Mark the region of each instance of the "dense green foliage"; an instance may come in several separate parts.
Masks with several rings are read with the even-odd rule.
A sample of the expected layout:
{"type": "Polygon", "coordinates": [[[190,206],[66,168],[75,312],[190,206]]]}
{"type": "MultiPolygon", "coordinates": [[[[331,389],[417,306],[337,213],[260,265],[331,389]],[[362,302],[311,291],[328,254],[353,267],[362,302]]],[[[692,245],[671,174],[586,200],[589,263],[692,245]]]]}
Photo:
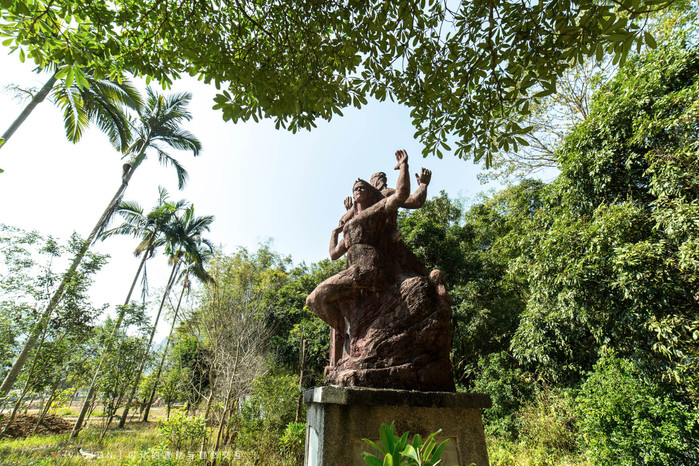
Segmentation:
{"type": "Polygon", "coordinates": [[[527,180],[475,203],[466,210],[442,193],[419,211],[403,215],[400,224],[405,242],[430,266],[444,270],[453,302],[453,361],[456,375],[463,388],[490,393],[494,407],[486,413],[489,432],[529,446],[531,455],[555,458],[555,451],[586,451],[591,460],[606,464],[632,463],[657,464],[692,463],[699,440],[699,407],[697,403],[699,328],[699,160],[698,153],[699,51],[678,41],[632,58],[593,98],[590,115],[571,132],[557,152],[559,177],[549,184],[527,180]],[[550,418],[546,410],[559,411],[561,418],[550,418]],[[580,428],[580,441],[573,440],[580,428]]]}
{"type": "Polygon", "coordinates": [[[666,383],[647,377],[642,370],[631,361],[612,357],[603,357],[596,365],[594,371],[583,384],[576,403],[580,412],[578,416],[583,445],[592,459],[601,464],[627,464],[637,462],[645,464],[690,464],[696,460],[698,412],[678,400],[666,383]]]}
{"type": "Polygon", "coordinates": [[[494,242],[489,253],[503,257],[502,244],[509,258],[507,280],[522,284],[526,291],[520,298],[523,309],[505,352],[482,359],[476,387],[495,394],[489,427],[516,435],[524,414],[528,395],[551,386],[581,391],[574,404],[583,437],[577,447],[585,449],[593,460],[603,463],[692,464],[699,439],[697,388],[699,333],[699,279],[698,256],[699,184],[697,109],[699,86],[699,50],[672,43],[635,58],[595,95],[590,116],[573,131],[558,152],[561,174],[552,184],[540,188],[539,202],[509,203],[507,217],[522,224],[494,242]]]}
{"type": "Polygon", "coordinates": [[[557,79],[574,64],[590,56],[602,57],[606,52],[621,62],[634,47],[655,46],[655,40],[643,27],[652,13],[668,9],[673,0],[633,0],[605,3],[588,0],[519,3],[483,1],[446,3],[429,0],[417,2],[349,1],[285,1],[203,3],[192,0],[148,2],[99,0],[86,3],[74,0],[32,1],[2,1],[2,43],[17,51],[20,60],[31,59],[41,68],[57,65],[59,79],[65,79],[67,86],[87,86],[86,69],[98,80],[105,76],[116,78],[126,71],[168,84],[185,72],[223,88],[215,100],[226,121],[273,118],[278,126],[293,130],[315,127],[315,119],[341,115],[344,107],[366,105],[368,97],[395,100],[411,108],[417,137],[424,143],[426,154],[452,150],[447,140],[456,139],[455,152],[458,157],[490,158],[493,153],[523,144],[522,135],[530,130],[517,115],[526,115],[538,100],[555,92],[557,79]]]}

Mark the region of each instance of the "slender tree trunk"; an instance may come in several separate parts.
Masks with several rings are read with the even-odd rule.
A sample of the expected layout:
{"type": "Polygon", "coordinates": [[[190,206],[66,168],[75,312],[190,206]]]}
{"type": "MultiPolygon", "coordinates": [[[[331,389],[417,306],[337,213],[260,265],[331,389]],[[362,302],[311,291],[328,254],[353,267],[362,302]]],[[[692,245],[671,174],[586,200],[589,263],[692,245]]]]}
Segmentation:
{"type": "Polygon", "coordinates": [[[295,422],[298,423],[300,418],[302,408],[303,400],[303,384],[305,363],[306,339],[303,339],[302,344],[301,362],[300,367],[299,388],[299,392],[298,401],[295,419],[295,422]]]}
{"type": "Polygon", "coordinates": [[[26,380],[25,385],[20,396],[17,401],[5,425],[0,433],[0,438],[4,435],[14,420],[17,413],[25,397],[29,390],[32,377],[35,371],[36,367],[39,357],[39,352],[42,346],[47,332],[43,331],[41,335],[41,339],[38,346],[37,351],[34,356],[30,369],[29,373],[26,380]]]}
{"type": "MultiPolygon", "coordinates": [[[[97,382],[101,373],[101,368],[105,358],[111,349],[111,344],[119,329],[123,320],[125,309],[122,309],[119,314],[114,329],[102,354],[87,394],[84,401],[70,437],[73,438],[77,435],[82,426],[85,417],[91,403],[92,398],[96,391],[97,382]]],[[[125,300],[124,306],[128,305],[145,263],[148,257],[148,253],[144,252],[143,257],[139,265],[138,269],[125,300]]]]}
{"type": "Polygon", "coordinates": [[[0,147],[4,146],[10,138],[23,123],[36,107],[38,105],[45,100],[46,97],[53,88],[57,80],[55,72],[44,85],[37,94],[34,95],[31,100],[23,110],[18,117],[10,126],[0,138],[0,139],[4,139],[4,144],[1,144],[0,147]]]}
{"type": "MultiPolygon", "coordinates": [[[[214,390],[213,377],[213,370],[210,366],[209,371],[209,376],[210,394],[207,400],[204,417],[205,424],[208,425],[208,420],[210,413],[213,399],[215,394],[214,390]]],[[[200,458],[205,454],[206,448],[207,435],[203,435],[200,451],[200,458]]]]}
{"type": "Polygon", "coordinates": [[[221,438],[228,412],[230,409],[230,400],[232,396],[233,390],[233,382],[232,380],[227,394],[224,403],[224,408],[221,414],[221,418],[219,422],[218,430],[213,450],[212,466],[215,466],[217,458],[217,453],[220,447],[221,442],[221,438]]]}
{"type": "MultiPolygon", "coordinates": [[[[125,164],[122,179],[122,183],[108,207],[104,212],[89,239],[92,243],[99,232],[104,228],[122,197],[135,170],[136,165],[125,164]]],[[[96,385],[104,359],[107,353],[109,348],[105,348],[99,362],[86,396],[75,424],[70,436],[72,438],[76,437],[80,430],[96,390],[96,385]]],[[[132,294],[145,261],[148,256],[145,252],[136,275],[127,296],[124,306],[128,305],[132,294]]],[[[125,310],[121,309],[113,333],[115,335],[119,328],[123,319],[125,310]]],[[[111,337],[106,343],[111,344],[111,337]]]]}
{"type": "Polygon", "coordinates": [[[158,322],[167,297],[173,285],[175,275],[178,268],[179,262],[175,262],[173,265],[170,276],[153,325],[150,335],[149,341],[147,346],[141,363],[133,384],[131,393],[127,400],[122,417],[119,423],[119,428],[123,428],[132,401],[136,393],[141,376],[146,364],[148,356],[157,327],[158,322]]]}
{"type": "Polygon", "coordinates": [[[95,397],[92,402],[88,408],[88,411],[84,421],[85,425],[87,425],[91,419],[91,415],[92,416],[97,405],[97,400],[95,397]]]}
{"type": "Polygon", "coordinates": [[[34,327],[24,346],[6,377],[0,387],[0,397],[4,397],[12,388],[21,370],[25,364],[28,356],[49,320],[53,312],[60,300],[67,284],[71,281],[88,249],[105,226],[122,197],[134,170],[130,165],[126,165],[122,179],[122,183],[113,198],[88,237],[83,243],[81,247],[48,304],[40,319],[34,327]]]}
{"type": "MultiPolygon", "coordinates": [[[[146,404],[143,415],[142,422],[148,422],[148,417],[150,408],[155,396],[161,373],[167,354],[172,335],[175,328],[178,314],[185,289],[185,287],[183,286],[173,318],[172,324],[158,369],[156,375],[152,390],[146,404]]],[[[168,419],[169,417],[169,405],[168,407],[168,419]]]]}
{"type": "Polygon", "coordinates": [[[109,409],[108,418],[102,431],[100,435],[100,441],[105,436],[106,432],[110,426],[113,419],[117,411],[119,406],[124,398],[125,395],[128,388],[128,385],[118,396],[113,404],[113,409],[109,409]]]}
{"type": "Polygon", "coordinates": [[[44,419],[54,401],[58,386],[67,379],[68,373],[66,370],[66,376],[62,378],[61,377],[57,377],[56,381],[53,385],[50,395],[43,409],[40,414],[36,423],[32,431],[32,435],[36,434],[36,432],[41,423],[44,419]]]}

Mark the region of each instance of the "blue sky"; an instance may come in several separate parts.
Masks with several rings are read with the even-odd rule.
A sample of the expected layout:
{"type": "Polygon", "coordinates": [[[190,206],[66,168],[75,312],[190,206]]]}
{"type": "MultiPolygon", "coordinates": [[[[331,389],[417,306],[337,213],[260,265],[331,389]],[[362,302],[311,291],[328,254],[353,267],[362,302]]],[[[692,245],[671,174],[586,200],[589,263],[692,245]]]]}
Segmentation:
{"type": "MultiPolygon", "coordinates": [[[[344,212],[343,199],[350,194],[353,181],[358,177],[367,179],[376,171],[387,171],[390,186],[395,185],[394,152],[398,149],[407,149],[413,174],[423,165],[434,172],[429,190],[430,197],[444,190],[452,197],[471,199],[481,192],[495,187],[481,185],[475,178],[481,167],[453,156],[421,158],[421,144],[411,138],[414,132],[407,109],[391,103],[371,102],[360,110],[348,109],[330,122],[319,121],[316,130],[294,134],[283,130],[275,130],[272,122],[224,123],[219,112],[211,109],[215,90],[193,80],[177,82],[173,90],[193,92],[191,108],[194,118],[187,127],[203,142],[203,151],[199,157],[172,152],[189,171],[190,179],[185,189],[178,192],[174,170],[158,165],[156,158],[148,159],[135,174],[125,196],[149,209],[156,201],[158,185],[168,188],[172,199],[184,198],[194,203],[198,215],[213,214],[216,218],[209,238],[231,253],[238,246],[254,249],[260,242],[272,238],[274,250],[293,257],[295,263],[317,261],[326,257],[330,233],[344,212]]],[[[80,143],[74,145],[65,140],[62,125],[62,115],[50,102],[42,103],[0,152],[0,200],[0,222],[64,238],[74,231],[86,236],[120,184],[122,159],[99,130],[91,128],[80,143]]],[[[95,304],[122,302],[138,262],[132,256],[134,239],[118,238],[99,244],[97,249],[111,254],[113,258],[97,278],[93,293],[95,304]]],[[[8,55],[5,48],[0,54],[0,88],[12,83],[24,87],[39,87],[48,77],[33,73],[31,64],[21,64],[16,55],[8,55]]],[[[24,106],[3,91],[0,95],[0,130],[4,131],[24,106]]],[[[153,266],[149,272],[151,287],[165,286],[167,267],[153,266]]]]}

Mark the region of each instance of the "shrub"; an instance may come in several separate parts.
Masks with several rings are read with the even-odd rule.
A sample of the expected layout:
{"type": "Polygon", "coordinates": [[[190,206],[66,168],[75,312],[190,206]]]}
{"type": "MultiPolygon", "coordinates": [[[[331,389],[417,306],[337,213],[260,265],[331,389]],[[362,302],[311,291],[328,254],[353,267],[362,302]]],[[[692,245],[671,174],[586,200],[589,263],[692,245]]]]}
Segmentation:
{"type": "Polygon", "coordinates": [[[655,380],[643,374],[635,364],[628,360],[608,356],[601,359],[595,366],[594,371],[584,384],[576,401],[579,415],[579,427],[582,434],[581,439],[590,457],[599,464],[695,464],[699,459],[696,455],[699,447],[699,415],[697,411],[672,398],[670,391],[655,380]]]}
{"type": "Polygon", "coordinates": [[[488,354],[479,360],[479,374],[474,384],[473,391],[488,394],[492,401],[492,408],[484,410],[483,415],[486,432],[490,434],[505,436],[512,438],[516,438],[518,432],[515,414],[526,402],[532,398],[536,385],[506,352],[488,354]]]}
{"type": "Polygon", "coordinates": [[[378,457],[368,452],[363,452],[365,463],[371,466],[389,466],[405,464],[411,466],[435,466],[441,463],[442,453],[447,444],[448,439],[438,444],[435,439],[442,429],[428,435],[424,442],[419,434],[414,435],[412,441],[408,442],[409,432],[405,432],[402,436],[397,436],[394,432],[394,422],[389,426],[383,423],[380,427],[380,436],[381,440],[378,445],[365,437],[363,441],[379,453],[378,457]]]}
{"type": "Polygon", "coordinates": [[[534,400],[523,406],[518,412],[516,417],[519,431],[519,443],[527,451],[527,455],[535,464],[546,465],[558,465],[571,461],[578,448],[577,439],[577,430],[573,397],[566,392],[542,389],[537,394],[534,400]]]}
{"type": "Polygon", "coordinates": [[[177,410],[167,419],[161,419],[158,426],[160,434],[163,438],[168,446],[178,451],[196,451],[207,432],[205,421],[203,417],[195,416],[189,417],[182,410],[177,410]]]}
{"type": "Polygon", "coordinates": [[[306,423],[301,423],[292,422],[287,425],[285,430],[280,439],[280,445],[283,456],[290,460],[294,460],[294,464],[302,464],[304,456],[306,423]]]}
{"type": "Polygon", "coordinates": [[[235,441],[237,449],[247,452],[248,461],[266,464],[298,464],[297,458],[303,456],[303,446],[298,447],[298,439],[304,439],[302,434],[305,424],[298,424],[294,423],[299,392],[297,377],[290,375],[276,375],[270,374],[259,378],[254,382],[253,389],[254,393],[242,406],[239,412],[231,417],[231,426],[237,433],[235,441]],[[286,444],[281,440],[286,439],[286,444]]]}

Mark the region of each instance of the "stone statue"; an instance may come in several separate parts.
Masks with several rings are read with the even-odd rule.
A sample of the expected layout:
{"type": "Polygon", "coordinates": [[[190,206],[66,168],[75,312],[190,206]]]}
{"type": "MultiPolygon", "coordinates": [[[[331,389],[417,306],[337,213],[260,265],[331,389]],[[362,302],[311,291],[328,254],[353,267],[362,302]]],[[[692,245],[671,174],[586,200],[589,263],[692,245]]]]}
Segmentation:
{"type": "Polygon", "coordinates": [[[332,233],[329,250],[331,259],[335,260],[347,253],[347,268],[319,285],[307,298],[307,305],[333,328],[330,364],[326,369],[327,382],[337,385],[403,389],[453,391],[454,385],[449,356],[451,342],[450,324],[451,304],[440,273],[437,269],[428,274],[423,264],[404,245],[396,228],[398,207],[418,208],[424,204],[431,173],[423,168],[421,176],[416,175],[419,187],[413,195],[409,196],[408,154],[401,150],[395,153],[399,175],[395,190],[387,188],[385,174],[377,173],[372,178],[372,184],[360,179],[353,185],[353,200],[344,201],[348,210],[332,233]]]}

